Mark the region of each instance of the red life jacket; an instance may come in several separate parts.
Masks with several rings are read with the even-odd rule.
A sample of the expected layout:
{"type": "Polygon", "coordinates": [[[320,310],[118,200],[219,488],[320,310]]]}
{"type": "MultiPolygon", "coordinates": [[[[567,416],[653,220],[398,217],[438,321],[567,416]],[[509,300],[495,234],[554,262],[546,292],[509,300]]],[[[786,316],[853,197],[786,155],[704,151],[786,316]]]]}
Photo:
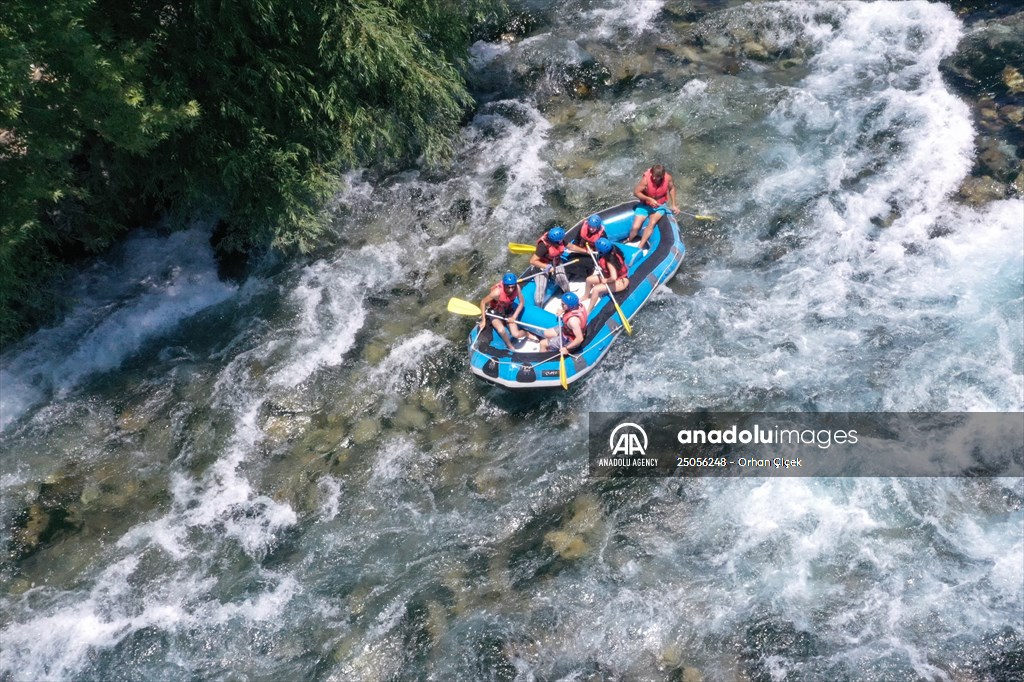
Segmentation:
{"type": "Polygon", "coordinates": [[[502,283],[498,283],[491,288],[491,295],[496,297],[491,302],[489,306],[493,311],[504,316],[507,316],[515,311],[517,298],[515,287],[510,295],[502,283]]]}
{"type": "Polygon", "coordinates": [[[605,227],[602,225],[595,229],[590,227],[585,221],[579,231],[579,239],[593,247],[598,239],[605,235],[605,227]]]}
{"type": "Polygon", "coordinates": [[[649,168],[644,174],[643,178],[645,185],[645,193],[654,199],[660,204],[665,203],[668,193],[669,186],[671,181],[671,176],[666,172],[662,179],[661,185],[655,185],[652,178],[651,170],[649,168]]]}
{"type": "Polygon", "coordinates": [[[606,279],[611,277],[611,272],[609,268],[609,263],[614,266],[617,274],[617,279],[622,279],[627,277],[627,269],[623,254],[618,247],[613,246],[611,251],[607,254],[599,257],[598,263],[606,279]]]}
{"type": "Polygon", "coordinates": [[[561,256],[566,248],[564,242],[556,244],[549,241],[545,233],[541,238],[537,240],[537,244],[545,246],[547,254],[539,256],[541,260],[548,264],[560,262],[561,256]]]}
{"type": "Polygon", "coordinates": [[[573,338],[570,333],[569,321],[574,318],[579,319],[581,332],[584,339],[586,335],[587,317],[588,317],[586,309],[581,305],[574,309],[570,310],[563,314],[562,319],[562,338],[565,343],[571,342],[573,338]]]}

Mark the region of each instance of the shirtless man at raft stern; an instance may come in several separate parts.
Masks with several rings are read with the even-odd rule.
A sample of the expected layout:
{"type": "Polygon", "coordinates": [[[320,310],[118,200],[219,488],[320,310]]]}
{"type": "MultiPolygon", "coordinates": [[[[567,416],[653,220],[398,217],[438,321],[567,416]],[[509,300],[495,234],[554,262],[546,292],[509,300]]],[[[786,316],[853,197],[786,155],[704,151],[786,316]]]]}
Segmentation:
{"type": "Polygon", "coordinates": [[[648,241],[653,233],[654,227],[658,220],[670,210],[676,215],[680,212],[676,202],[676,192],[671,175],[666,172],[663,165],[658,164],[645,171],[642,177],[634,189],[634,194],[642,203],[634,209],[635,217],[627,241],[634,240],[643,222],[650,217],[637,246],[641,249],[646,249],[648,241]]]}

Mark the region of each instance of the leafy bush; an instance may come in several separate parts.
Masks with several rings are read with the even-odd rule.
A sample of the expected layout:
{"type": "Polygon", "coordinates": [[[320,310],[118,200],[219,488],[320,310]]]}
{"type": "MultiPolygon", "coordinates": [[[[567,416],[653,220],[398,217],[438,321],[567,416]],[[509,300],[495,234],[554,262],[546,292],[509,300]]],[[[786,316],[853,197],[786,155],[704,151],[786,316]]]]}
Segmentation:
{"type": "Polygon", "coordinates": [[[297,3],[280,0],[238,0],[229,3],[177,0],[9,0],[0,16],[0,339],[6,341],[52,314],[52,300],[41,285],[69,258],[102,250],[127,229],[165,215],[176,225],[209,210],[223,217],[227,229],[220,248],[243,251],[271,247],[306,250],[315,244],[323,229],[319,211],[340,170],[357,165],[444,161],[465,108],[472,104],[460,72],[474,22],[482,18],[483,0],[311,0],[297,3]]]}

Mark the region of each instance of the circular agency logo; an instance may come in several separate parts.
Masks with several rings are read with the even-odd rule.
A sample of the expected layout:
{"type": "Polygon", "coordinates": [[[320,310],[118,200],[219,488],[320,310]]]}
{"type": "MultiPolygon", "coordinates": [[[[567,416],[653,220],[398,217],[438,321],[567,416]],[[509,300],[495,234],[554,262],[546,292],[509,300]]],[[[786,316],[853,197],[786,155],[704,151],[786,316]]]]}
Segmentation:
{"type": "Polygon", "coordinates": [[[629,456],[645,456],[648,445],[648,436],[642,427],[635,423],[628,422],[620,424],[613,429],[609,438],[609,444],[612,456],[618,455],[629,456]]]}

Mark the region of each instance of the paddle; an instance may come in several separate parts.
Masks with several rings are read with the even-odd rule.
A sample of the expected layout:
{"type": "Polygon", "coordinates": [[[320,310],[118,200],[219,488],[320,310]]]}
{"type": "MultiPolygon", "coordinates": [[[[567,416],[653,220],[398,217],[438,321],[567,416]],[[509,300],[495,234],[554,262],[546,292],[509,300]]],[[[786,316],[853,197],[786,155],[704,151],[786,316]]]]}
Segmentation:
{"type": "MultiPolygon", "coordinates": [[[[559,353],[559,361],[560,359],[559,373],[560,383],[564,390],[568,390],[568,386],[565,362],[565,357],[560,348],[559,353]]],[[[562,320],[560,316],[559,321],[559,334],[561,342],[565,342],[564,336],[562,336],[562,320]]]]}
{"type": "Polygon", "coordinates": [[[453,297],[448,300],[447,310],[452,313],[460,315],[471,316],[479,316],[481,313],[480,306],[469,301],[453,297]]]}
{"type": "Polygon", "coordinates": [[[596,272],[604,285],[606,285],[607,293],[623,323],[623,327],[629,336],[632,334],[632,328],[629,322],[614,296],[614,293],[609,285],[597,260],[592,250],[588,249],[588,253],[595,264],[596,272]]]}
{"type": "Polygon", "coordinates": [[[681,210],[678,212],[700,221],[716,221],[721,219],[715,216],[704,215],[700,215],[689,213],[681,210]]]}
{"type": "Polygon", "coordinates": [[[541,271],[532,275],[524,277],[518,279],[517,282],[520,283],[526,282],[535,278],[545,273],[541,271]]]}
{"type": "MultiPolygon", "coordinates": [[[[480,316],[480,306],[469,301],[454,297],[449,300],[447,308],[449,312],[460,315],[469,316],[480,316]]],[[[546,328],[516,320],[512,320],[494,313],[487,313],[488,316],[497,319],[510,323],[514,323],[520,326],[534,329],[544,332],[546,328]]]]}
{"type": "MultiPolygon", "coordinates": [[[[517,243],[509,243],[508,246],[510,252],[512,253],[524,255],[536,253],[536,245],[517,243]]],[[[565,262],[570,262],[568,261],[580,256],[580,254],[574,254],[569,256],[565,262]]]]}
{"type": "Polygon", "coordinates": [[[518,254],[531,254],[535,253],[537,247],[536,245],[517,243],[509,243],[508,246],[510,252],[518,254]]]}

